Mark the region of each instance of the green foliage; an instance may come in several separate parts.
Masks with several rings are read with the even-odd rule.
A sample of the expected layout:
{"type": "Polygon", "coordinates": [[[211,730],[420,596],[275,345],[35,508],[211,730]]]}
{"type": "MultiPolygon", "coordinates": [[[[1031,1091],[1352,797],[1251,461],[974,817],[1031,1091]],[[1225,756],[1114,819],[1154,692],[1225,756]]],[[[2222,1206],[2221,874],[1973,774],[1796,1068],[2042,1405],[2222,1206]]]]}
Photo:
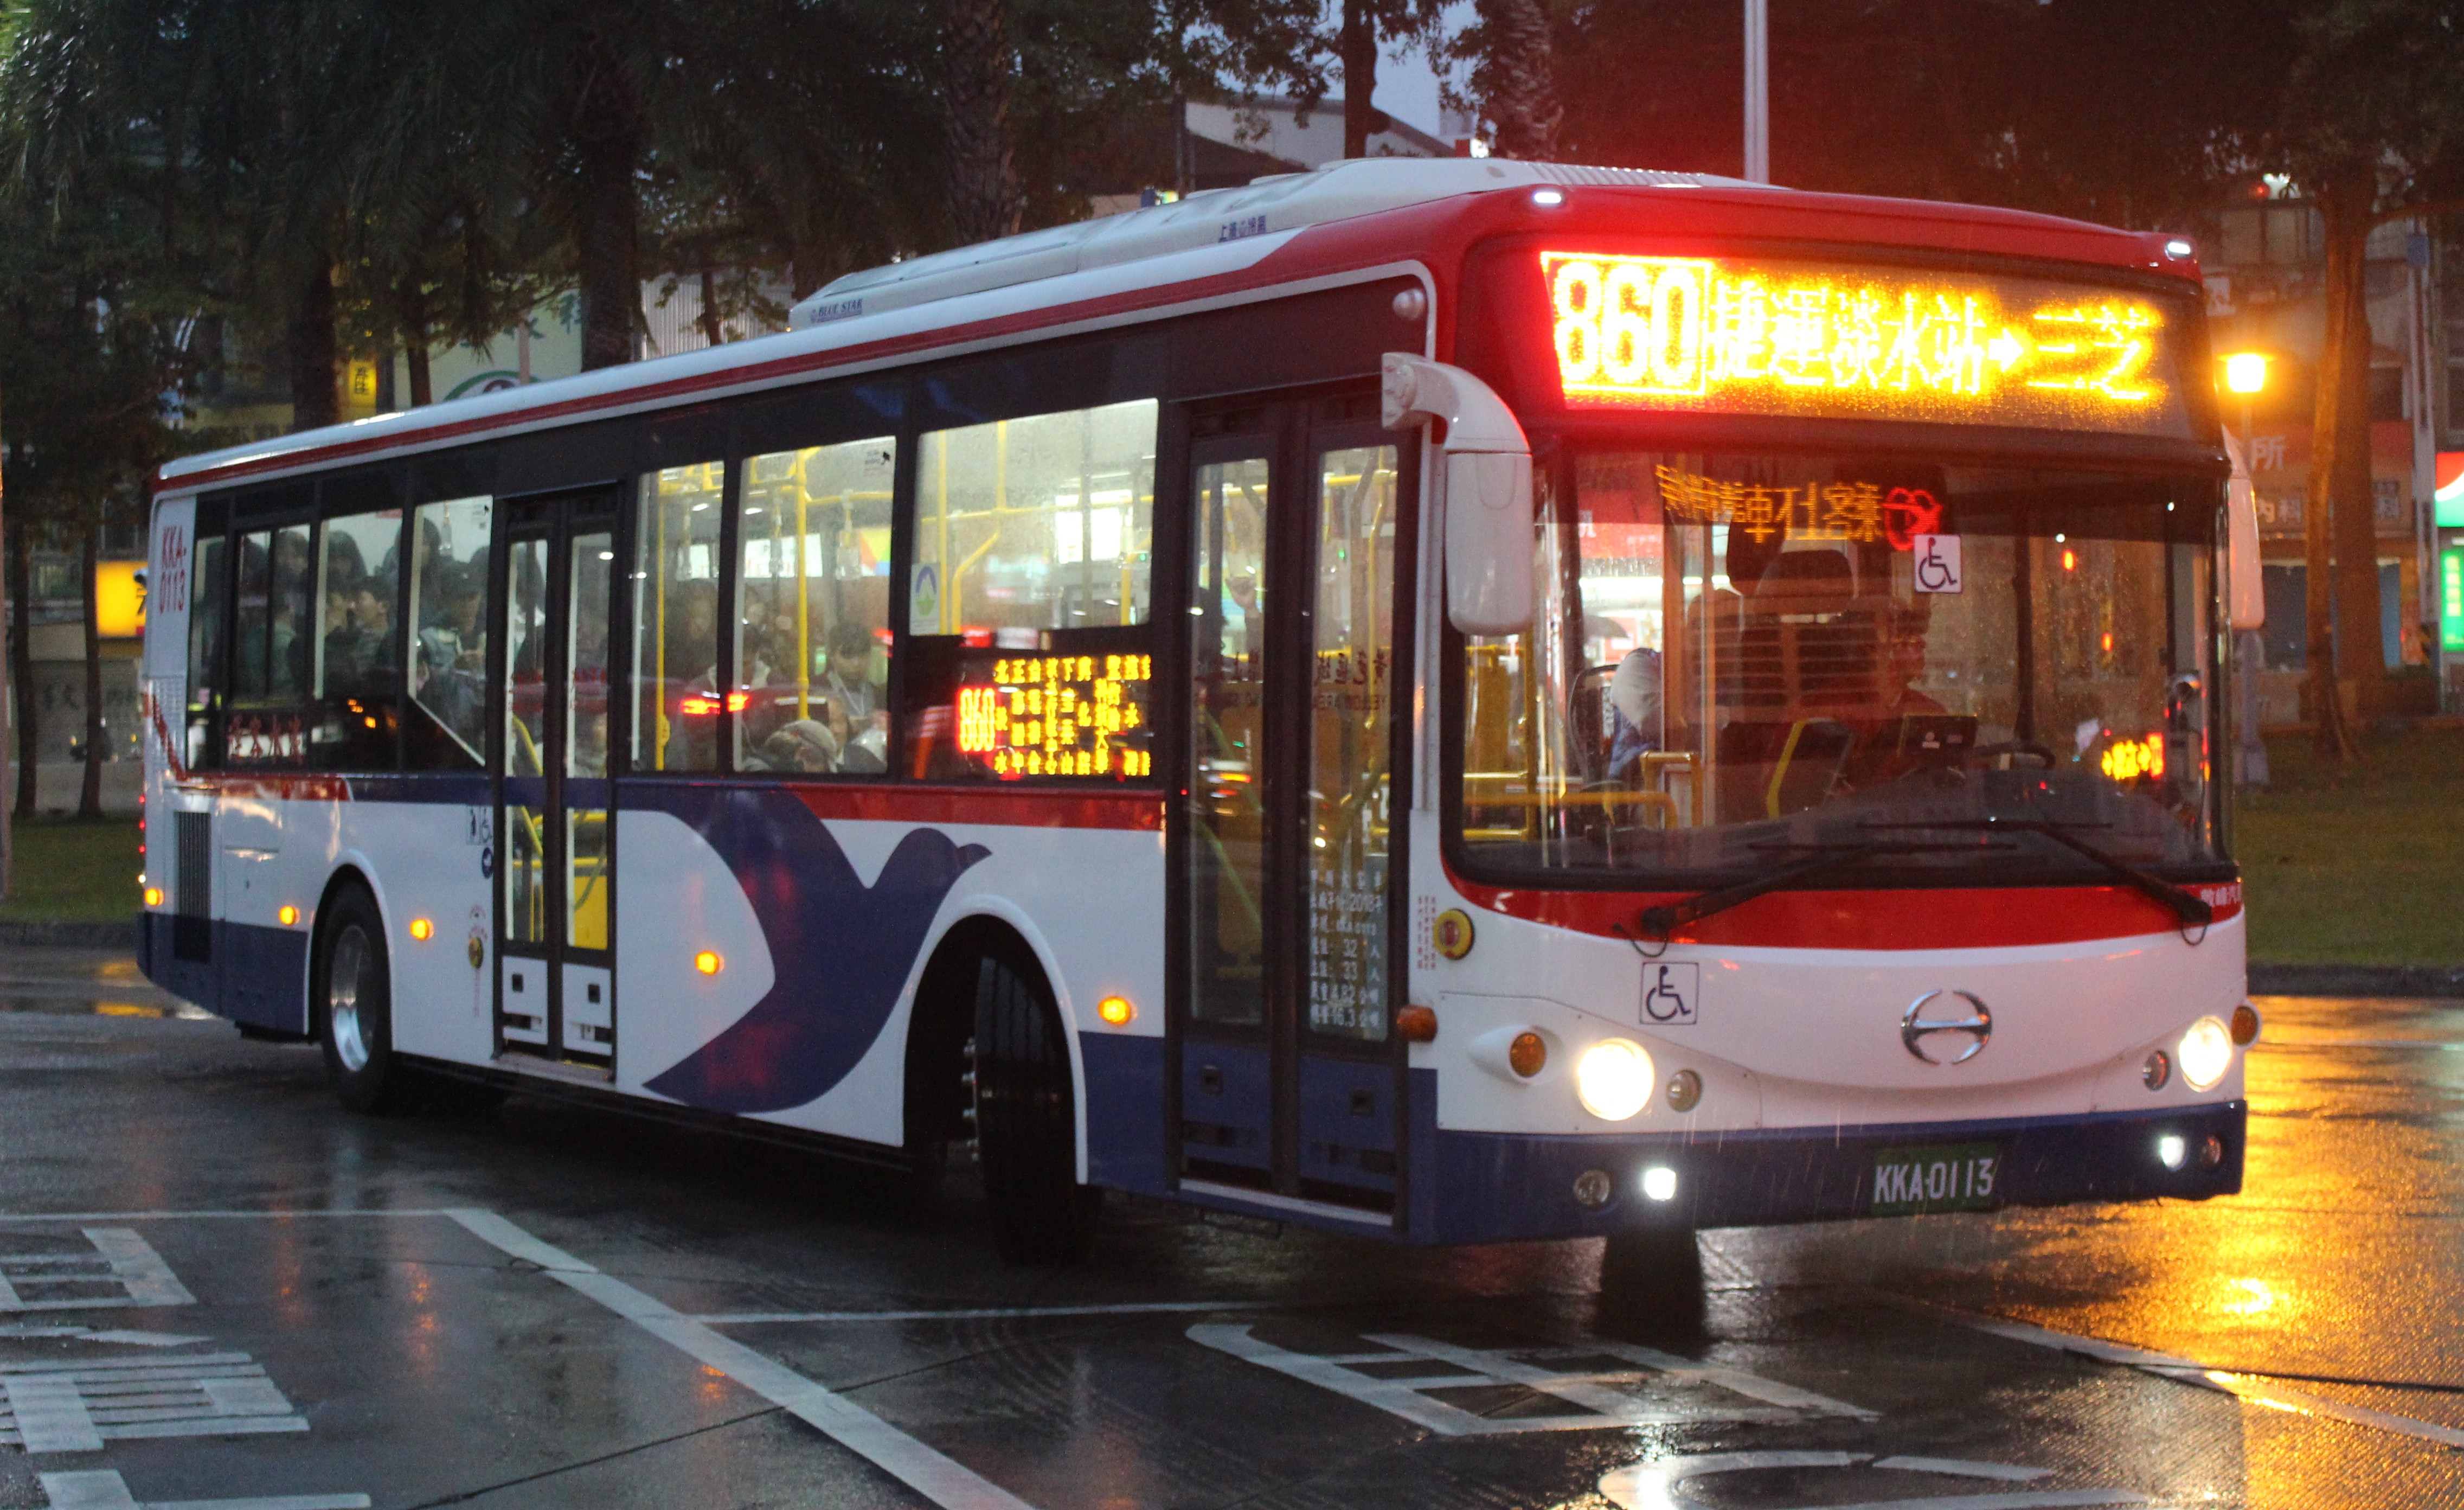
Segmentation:
{"type": "Polygon", "coordinates": [[[134,821],[20,820],[14,825],[14,888],[10,901],[0,905],[0,921],[50,920],[84,922],[129,921],[139,909],[140,830],[134,821]]]}
{"type": "Polygon", "coordinates": [[[2251,958],[2273,962],[2449,966],[2464,962],[2464,911],[2456,891],[2464,882],[2464,818],[2458,818],[2456,794],[2464,789],[2464,729],[2443,727],[2363,736],[2364,761],[2350,765],[2320,760],[2304,736],[2270,741],[2271,786],[2236,794],[2234,848],[2245,875],[2251,958]]]}

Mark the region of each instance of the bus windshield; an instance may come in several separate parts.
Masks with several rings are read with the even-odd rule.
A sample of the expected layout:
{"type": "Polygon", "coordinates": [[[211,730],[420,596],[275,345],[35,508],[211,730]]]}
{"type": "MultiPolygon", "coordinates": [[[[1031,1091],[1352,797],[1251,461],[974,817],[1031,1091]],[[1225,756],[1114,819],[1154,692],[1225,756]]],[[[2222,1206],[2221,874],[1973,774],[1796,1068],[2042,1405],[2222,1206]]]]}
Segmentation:
{"type": "Polygon", "coordinates": [[[1456,819],[1465,855],[1480,872],[1675,888],[1720,884],[1836,855],[1845,862],[1806,884],[1875,884],[1883,877],[2111,883],[2113,866],[2195,869],[2223,859],[2209,766],[2217,740],[2213,567],[2222,489],[2211,478],[1933,465],[1894,457],[1708,455],[1595,450],[1542,457],[1535,562],[1539,608],[1529,633],[1462,640],[1457,684],[1456,819]]]}

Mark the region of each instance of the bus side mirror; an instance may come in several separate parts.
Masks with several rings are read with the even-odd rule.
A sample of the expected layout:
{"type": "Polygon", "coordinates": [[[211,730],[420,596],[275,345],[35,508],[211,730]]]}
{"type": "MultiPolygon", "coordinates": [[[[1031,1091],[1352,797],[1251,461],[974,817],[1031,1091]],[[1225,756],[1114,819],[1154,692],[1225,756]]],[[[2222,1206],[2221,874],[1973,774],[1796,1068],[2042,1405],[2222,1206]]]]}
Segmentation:
{"type": "Polygon", "coordinates": [[[2226,443],[2233,469],[2228,488],[2228,536],[2226,557],[2228,628],[2235,632],[2263,629],[2266,611],[2255,486],[2241,450],[2228,433],[2226,443]]]}
{"type": "Polygon", "coordinates": [[[1512,412],[1493,389],[1466,370],[1404,353],[1389,352],[1383,358],[1382,418],[1389,430],[1443,422],[1446,430],[1437,448],[1443,458],[1441,502],[1449,620],[1464,634],[1512,634],[1529,629],[1534,611],[1534,505],[1529,446],[1512,412]]]}

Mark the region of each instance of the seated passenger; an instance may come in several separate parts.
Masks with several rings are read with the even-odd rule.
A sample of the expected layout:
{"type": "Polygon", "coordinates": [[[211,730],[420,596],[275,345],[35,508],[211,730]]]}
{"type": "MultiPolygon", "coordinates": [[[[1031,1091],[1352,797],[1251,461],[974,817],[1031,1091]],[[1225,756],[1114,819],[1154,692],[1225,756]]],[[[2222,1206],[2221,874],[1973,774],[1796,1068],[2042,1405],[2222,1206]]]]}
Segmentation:
{"type": "Polygon", "coordinates": [[[1660,652],[1640,647],[1621,659],[1609,687],[1611,752],[1606,774],[1612,781],[1628,778],[1640,755],[1661,748],[1662,701],[1662,663],[1660,652]]]}
{"type": "Polygon", "coordinates": [[[768,738],[760,746],[760,756],[769,770],[825,774],[838,768],[841,747],[837,737],[825,723],[810,719],[789,722],[768,738]]]}

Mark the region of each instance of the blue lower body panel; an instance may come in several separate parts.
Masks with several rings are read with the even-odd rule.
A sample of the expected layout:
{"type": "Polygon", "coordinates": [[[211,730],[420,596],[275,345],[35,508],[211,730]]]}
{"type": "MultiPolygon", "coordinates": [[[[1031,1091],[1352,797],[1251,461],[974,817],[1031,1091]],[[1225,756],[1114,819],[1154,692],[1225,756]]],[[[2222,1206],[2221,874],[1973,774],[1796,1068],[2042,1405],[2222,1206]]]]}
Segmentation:
{"type": "Polygon", "coordinates": [[[2247,1103],[2235,1101],[2158,1115],[2132,1113],[1811,1130],[1754,1130],[1703,1138],[1530,1136],[1438,1131],[1424,1135],[1435,1166],[1414,1170],[1436,1188],[1413,1209],[1424,1217],[1410,1240],[1462,1243],[1593,1235],[1655,1227],[1728,1227],[1852,1218],[1873,1214],[1875,1154],[1881,1150],[1991,1144],[1998,1152],[1991,1199],[1998,1206],[2033,1206],[2173,1198],[2202,1199],[2241,1189],[2247,1103]],[[1589,1209],[1574,1197],[1576,1180],[1592,1169],[1608,1175],[1609,1198],[1589,1209]],[[1656,1166],[1674,1171],[1674,1194],[1657,1201],[1643,1193],[1643,1172],[1656,1166]],[[2158,1151],[2167,1137],[2180,1137],[2181,1167],[2167,1169],[2158,1151]],[[2214,1166],[2203,1164],[2209,1137],[2216,1139],[2214,1166]]]}
{"type": "Polygon", "coordinates": [[[310,936],[305,929],[268,927],[220,921],[182,920],[160,912],[141,913],[139,960],[142,970],[153,984],[201,1008],[241,1023],[285,1033],[304,1033],[309,1030],[306,972],[310,936]],[[184,948],[177,932],[184,925],[211,932],[184,948]]]}

